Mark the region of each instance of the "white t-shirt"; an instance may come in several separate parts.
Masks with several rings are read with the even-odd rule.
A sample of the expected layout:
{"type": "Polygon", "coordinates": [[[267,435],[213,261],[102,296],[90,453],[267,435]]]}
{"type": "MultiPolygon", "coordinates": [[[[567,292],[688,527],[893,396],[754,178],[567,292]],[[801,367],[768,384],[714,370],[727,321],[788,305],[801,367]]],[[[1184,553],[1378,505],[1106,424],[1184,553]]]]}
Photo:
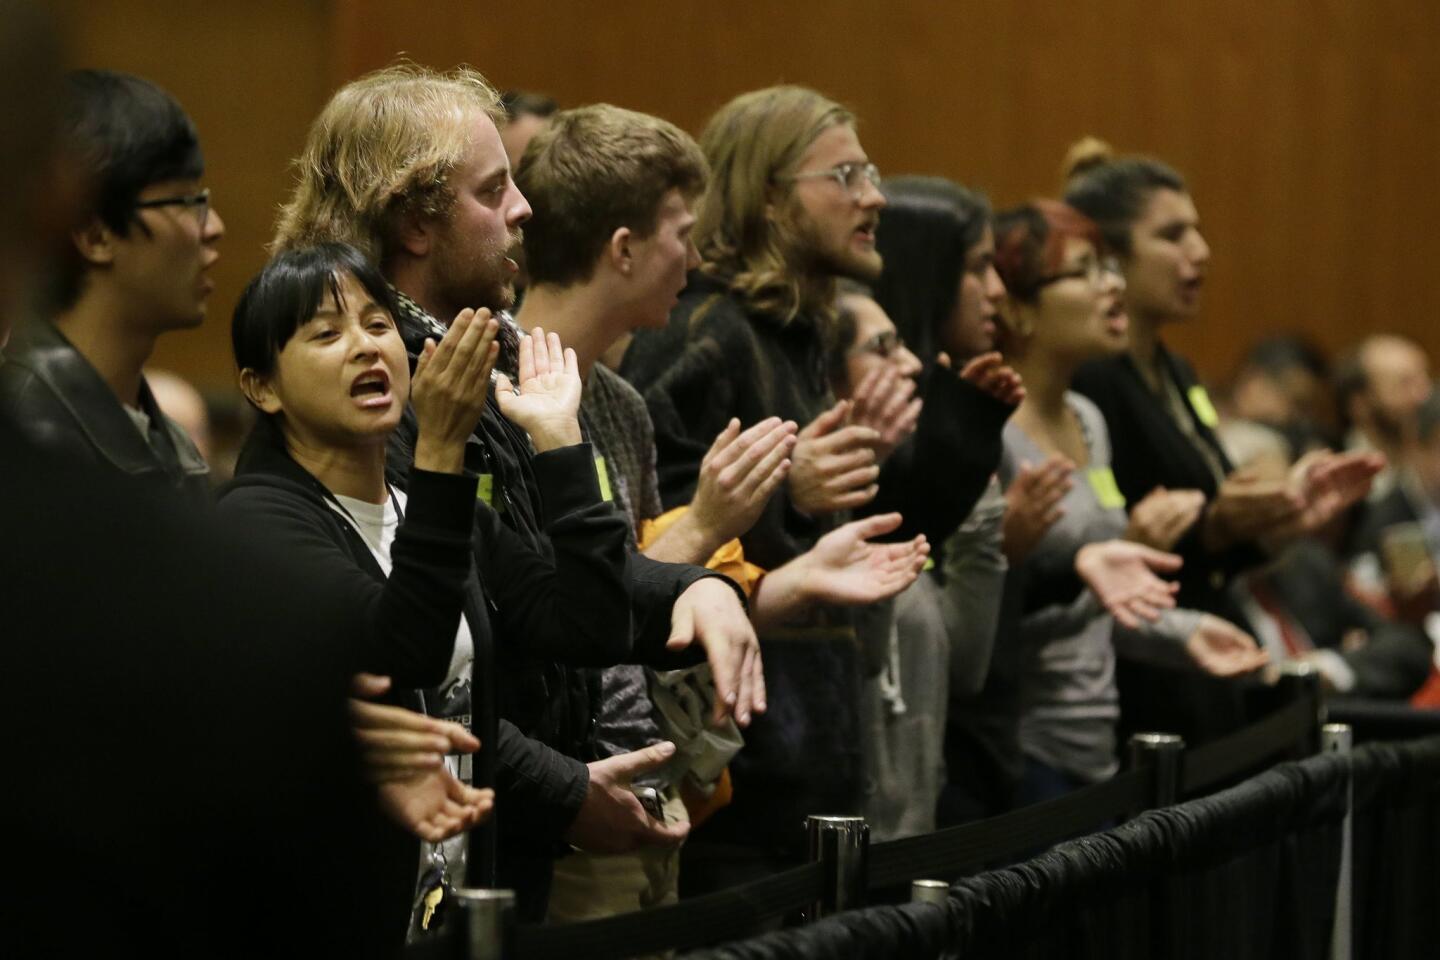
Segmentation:
{"type": "MultiPolygon", "coordinates": [[[[407,498],[402,491],[389,488],[390,496],[384,504],[375,504],[345,496],[335,495],[343,510],[331,503],[331,508],[359,533],[388,578],[392,569],[391,550],[399,525],[403,519],[407,498]]],[[[462,614],[449,668],[437,702],[430,702],[433,698],[426,696],[425,710],[427,714],[469,726],[471,695],[469,687],[471,667],[474,659],[474,643],[468,622],[462,614]]],[[[446,873],[452,886],[463,885],[465,836],[461,834],[442,843],[441,848],[447,862],[446,873]]],[[[445,765],[463,782],[472,783],[472,756],[452,756],[445,757],[445,765]]],[[[436,846],[425,842],[422,846],[420,869],[422,875],[433,861],[436,846]]]]}

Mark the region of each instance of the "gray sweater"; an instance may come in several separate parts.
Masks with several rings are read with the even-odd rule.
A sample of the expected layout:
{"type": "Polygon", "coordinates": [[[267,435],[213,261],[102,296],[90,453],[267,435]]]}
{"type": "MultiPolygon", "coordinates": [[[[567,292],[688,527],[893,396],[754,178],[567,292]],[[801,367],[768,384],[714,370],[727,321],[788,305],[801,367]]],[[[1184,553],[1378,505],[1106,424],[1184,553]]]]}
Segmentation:
{"type": "MultiPolygon", "coordinates": [[[[1022,666],[1020,739],[1023,752],[1037,761],[1094,783],[1113,775],[1118,768],[1115,734],[1119,711],[1115,672],[1115,653],[1181,667],[1186,661],[1182,645],[1198,625],[1201,613],[1185,610],[1167,611],[1157,623],[1134,633],[1119,628],[1087,589],[1072,602],[1031,611],[1021,621],[1022,666]]],[[[1089,461],[1076,471],[1074,485],[1059,503],[1064,513],[1044,535],[1024,563],[1042,571],[1071,570],[1076,553],[1086,544],[1123,537],[1127,524],[1125,505],[1109,476],[1111,453],[1105,419],[1091,401],[1071,391],[1065,399],[1082,424],[1089,461]]],[[[1012,421],[1004,429],[1005,454],[999,472],[1007,487],[1023,462],[1039,464],[1049,456],[1012,421]]]]}

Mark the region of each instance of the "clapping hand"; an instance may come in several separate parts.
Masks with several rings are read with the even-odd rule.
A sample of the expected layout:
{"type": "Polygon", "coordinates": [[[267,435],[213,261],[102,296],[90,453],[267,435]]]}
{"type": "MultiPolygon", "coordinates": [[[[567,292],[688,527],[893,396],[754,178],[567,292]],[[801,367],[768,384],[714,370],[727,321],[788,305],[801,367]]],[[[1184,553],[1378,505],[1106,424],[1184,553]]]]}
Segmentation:
{"type": "Polygon", "coordinates": [[[1163,579],[1156,573],[1174,573],[1182,566],[1182,557],[1121,539],[1086,544],[1076,555],[1075,570],[1103,605],[1121,625],[1131,629],[1139,627],[1142,621],[1156,621],[1162,610],[1174,607],[1178,584],[1163,579]]]}
{"type": "Polygon", "coordinates": [[[578,414],[583,388],[575,352],[562,346],[558,335],[536,327],[531,334],[522,336],[518,350],[517,384],[502,372],[497,378],[496,395],[502,414],[529,434],[538,453],[582,442],[578,414]]]}
{"type": "Polygon", "coordinates": [[[842,400],[819,416],[800,431],[791,457],[792,465],[788,481],[790,500],[799,511],[811,517],[862,506],[874,498],[878,491],[876,483],[879,473],[875,449],[882,437],[873,427],[860,424],[845,425],[851,406],[850,401],[842,400]]]}
{"type": "Polygon", "coordinates": [[[1054,455],[1039,466],[1023,463],[1005,493],[1006,509],[1002,524],[1003,551],[1012,562],[1018,562],[1027,556],[1053,524],[1065,514],[1060,502],[1073,485],[1074,464],[1063,456],[1054,455]]]}
{"type": "Polygon", "coordinates": [[[916,383],[911,377],[904,375],[888,364],[882,364],[872,369],[855,388],[849,419],[850,424],[871,427],[878,436],[873,445],[877,461],[884,461],[902,441],[915,432],[923,404],[921,398],[915,397],[916,383]]]}

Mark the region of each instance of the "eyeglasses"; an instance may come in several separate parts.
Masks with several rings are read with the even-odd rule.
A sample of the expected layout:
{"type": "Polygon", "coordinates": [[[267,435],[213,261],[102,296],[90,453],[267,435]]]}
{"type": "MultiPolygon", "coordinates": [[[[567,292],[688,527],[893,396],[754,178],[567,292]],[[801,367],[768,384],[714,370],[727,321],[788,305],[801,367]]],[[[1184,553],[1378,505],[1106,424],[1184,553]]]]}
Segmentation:
{"type": "Polygon", "coordinates": [[[166,197],[135,202],[135,209],[147,209],[171,206],[183,206],[193,210],[202,233],[207,222],[210,198],[210,190],[206,188],[194,194],[166,197]]]}
{"type": "Polygon", "coordinates": [[[851,352],[855,354],[869,353],[887,359],[905,347],[905,343],[898,333],[892,329],[878,333],[858,345],[851,352]]]}
{"type": "Polygon", "coordinates": [[[791,175],[782,179],[791,182],[810,179],[828,178],[833,180],[849,193],[856,202],[863,201],[866,182],[878,189],[881,183],[881,176],[877,166],[872,163],[843,163],[829,169],[791,175]]]}
{"type": "Polygon", "coordinates": [[[1102,285],[1107,274],[1123,280],[1123,272],[1118,258],[1111,256],[1097,259],[1092,259],[1072,269],[1043,277],[1034,285],[1037,290],[1054,283],[1069,279],[1088,279],[1091,285],[1098,288],[1102,285]]]}

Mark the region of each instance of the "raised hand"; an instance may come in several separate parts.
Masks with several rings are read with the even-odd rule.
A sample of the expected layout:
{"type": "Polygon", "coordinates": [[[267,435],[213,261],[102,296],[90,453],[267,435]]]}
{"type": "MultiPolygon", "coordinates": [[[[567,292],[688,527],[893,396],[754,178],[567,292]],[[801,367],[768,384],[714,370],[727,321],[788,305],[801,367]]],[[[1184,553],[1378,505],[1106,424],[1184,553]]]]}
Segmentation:
{"type": "Polygon", "coordinates": [[[1249,634],[1229,622],[1210,614],[1205,614],[1197,627],[1184,644],[1190,659],[1204,672],[1215,677],[1234,677],[1259,670],[1268,664],[1269,658],[1249,634]]]}
{"type": "Polygon", "coordinates": [[[502,413],[529,434],[538,453],[581,442],[578,413],[583,388],[574,351],[561,345],[558,335],[537,327],[528,335],[522,336],[518,350],[518,383],[513,384],[503,372],[497,377],[496,396],[502,413]]]}
{"type": "Polygon", "coordinates": [[[875,482],[879,474],[875,449],[880,440],[880,434],[871,427],[857,424],[844,425],[851,408],[850,402],[842,400],[819,416],[800,431],[791,457],[792,463],[788,484],[791,502],[802,513],[812,516],[863,506],[875,497],[878,487],[875,482]]]}
{"type": "Polygon", "coordinates": [[[907,437],[914,433],[923,404],[921,399],[914,396],[916,384],[912,378],[901,374],[889,364],[882,364],[872,369],[861,381],[854,391],[849,423],[873,428],[879,437],[873,445],[877,460],[882,461],[907,437]]]}
{"type": "Polygon", "coordinates": [[[1006,510],[1002,523],[1003,551],[1012,563],[1025,558],[1054,523],[1065,514],[1060,502],[1073,485],[1074,463],[1057,453],[1038,466],[1023,463],[1005,493],[1006,510]]]}
{"type": "Polygon", "coordinates": [[[1304,504],[1303,498],[1293,490],[1286,479],[1265,477],[1256,471],[1245,469],[1231,474],[1221,485],[1206,514],[1202,535],[1207,546],[1216,549],[1256,538],[1299,522],[1304,504]]]}
{"type": "Polygon", "coordinates": [[[459,314],[439,343],[427,338],[421,352],[411,384],[410,402],[415,411],[418,429],[415,460],[416,467],[436,472],[459,473],[463,467],[464,445],[483,413],[489,386],[489,379],[498,351],[495,340],[499,324],[486,309],[477,311],[466,309],[459,314]]]}
{"type": "Polygon", "coordinates": [[[726,580],[708,576],[692,584],[677,599],[672,607],[671,632],[666,649],[682,650],[697,642],[705,650],[716,690],[715,707],[711,722],[717,725],[730,715],[741,728],[749,725],[753,713],[762,713],[766,710],[765,685],[760,649],[754,629],[736,593],[726,580]]]}
{"type": "Polygon", "coordinates": [[[368,702],[386,693],[390,686],[389,678],[360,672],[352,678],[352,697],[349,701],[349,713],[353,732],[360,747],[365,776],[372,782],[379,783],[408,779],[440,768],[446,753],[472,753],[479,749],[481,742],[460,724],[431,717],[399,707],[368,702]]]}
{"type": "Polygon", "coordinates": [[[1124,538],[1161,550],[1169,550],[1198,519],[1205,503],[1205,493],[1199,490],[1169,490],[1158,486],[1137,503],[1131,511],[1124,538]]]}
{"type": "MultiPolygon", "coordinates": [[[[989,352],[973,358],[959,371],[959,376],[1002,403],[1017,407],[1026,395],[1020,375],[1004,362],[1000,352],[989,352]]],[[[942,365],[948,368],[951,364],[948,355],[941,353],[942,365]]]]}
{"type": "Polygon", "coordinates": [[[1373,479],[1385,466],[1385,456],[1374,452],[1356,452],[1340,454],[1329,451],[1316,451],[1301,458],[1290,471],[1291,489],[1297,491],[1301,501],[1301,510],[1294,523],[1274,532],[1280,538],[1315,533],[1342,512],[1363,499],[1369,493],[1373,479]]]}
{"type": "Polygon", "coordinates": [[[634,752],[615,756],[588,764],[589,782],[585,799],[566,836],[567,841],[583,850],[600,853],[626,853],[643,846],[676,846],[688,835],[690,824],[683,821],[670,824],[651,818],[629,787],[636,777],[660,767],[674,755],[675,746],[667,741],[634,752]]]}
{"type": "Polygon", "coordinates": [[[796,443],[796,423],[771,417],[741,432],[739,419],[733,419],[717,437],[702,461],[696,492],[687,515],[703,528],[710,545],[706,557],[721,545],[746,533],[755,523],[770,497],[789,474],[791,466],[788,458],[796,443]]]}
{"type": "Polygon", "coordinates": [[[761,627],[782,622],[814,604],[863,605],[891,598],[910,586],[919,577],[931,550],[923,534],[905,543],[872,543],[868,541],[897,529],[903,519],[897,512],[852,521],[823,536],[810,550],[764,576],[751,599],[752,618],[761,627]]]}
{"type": "Polygon", "coordinates": [[[484,820],[494,808],[494,790],[472,788],[459,781],[447,768],[441,768],[414,774],[404,779],[386,781],[377,787],[379,806],[388,817],[416,836],[429,842],[436,843],[457,835],[484,820]]]}
{"type": "Polygon", "coordinates": [[[1133,629],[1139,627],[1142,621],[1156,621],[1162,609],[1174,608],[1178,584],[1162,579],[1157,573],[1173,573],[1182,566],[1182,557],[1121,539],[1086,544],[1077,553],[1075,563],[1076,572],[1120,625],[1133,629]]]}

